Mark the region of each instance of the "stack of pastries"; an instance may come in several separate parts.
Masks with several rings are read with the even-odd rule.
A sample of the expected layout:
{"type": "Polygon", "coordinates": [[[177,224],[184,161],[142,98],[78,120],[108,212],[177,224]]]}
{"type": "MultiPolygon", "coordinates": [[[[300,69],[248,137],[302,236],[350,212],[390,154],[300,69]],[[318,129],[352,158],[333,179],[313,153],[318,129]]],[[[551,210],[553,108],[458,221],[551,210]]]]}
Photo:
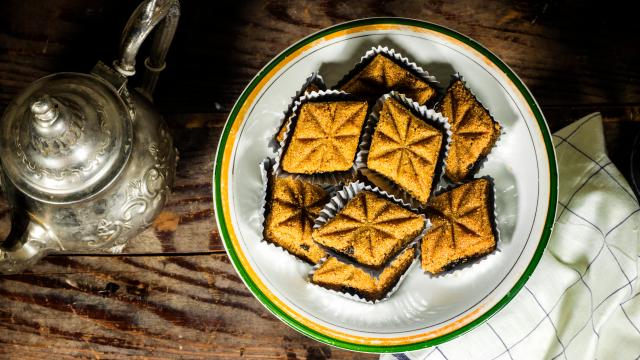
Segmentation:
{"type": "Polygon", "coordinates": [[[285,250],[290,254],[313,266],[308,278],[311,283],[361,301],[374,302],[387,299],[397,288],[418,256],[425,274],[438,275],[495,251],[497,242],[492,178],[474,176],[500,137],[502,128],[456,73],[446,89],[441,89],[433,77],[395,51],[384,47],[376,47],[367,52],[360,62],[331,89],[327,89],[321,77],[315,74],[305,81],[287,111],[273,141],[277,151],[276,159],[265,180],[264,240],[285,250]]]}

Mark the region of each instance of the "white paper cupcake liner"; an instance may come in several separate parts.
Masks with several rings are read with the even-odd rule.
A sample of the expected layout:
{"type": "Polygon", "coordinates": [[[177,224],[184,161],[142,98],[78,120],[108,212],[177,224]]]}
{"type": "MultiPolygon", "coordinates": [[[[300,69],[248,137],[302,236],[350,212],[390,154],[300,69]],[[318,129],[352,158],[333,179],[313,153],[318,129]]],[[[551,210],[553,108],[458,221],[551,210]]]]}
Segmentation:
{"type": "MultiPolygon", "coordinates": [[[[258,230],[261,235],[261,242],[266,243],[266,244],[279,250],[303,263],[310,265],[309,262],[291,253],[284,248],[273,242],[267,240],[264,232],[266,227],[267,212],[269,211],[268,201],[272,190],[271,187],[271,171],[274,164],[274,160],[270,158],[265,158],[259,165],[262,182],[262,189],[260,201],[260,213],[258,230]]],[[[339,188],[332,185],[323,185],[322,187],[328,194],[329,198],[333,197],[339,188]]]]}
{"type": "Polygon", "coordinates": [[[364,54],[359,61],[332,89],[338,89],[345,84],[365,67],[366,67],[375,56],[379,54],[383,54],[390,58],[417,77],[431,85],[436,92],[436,95],[431,99],[426,102],[429,103],[433,102],[433,99],[437,99],[442,92],[442,89],[439,83],[434,76],[431,75],[425,70],[394,49],[379,45],[377,47],[373,47],[364,54]]]}
{"type": "Polygon", "coordinates": [[[426,123],[442,132],[443,136],[443,140],[437,162],[430,191],[431,195],[441,182],[445,172],[445,161],[448,155],[452,136],[450,124],[447,119],[440,113],[421,105],[402,94],[393,91],[380,97],[372,109],[368,119],[356,159],[356,166],[359,171],[373,183],[380,188],[398,197],[415,208],[424,208],[427,204],[421,203],[408,192],[402,188],[389,178],[372,170],[367,168],[368,155],[374,133],[378,123],[379,115],[385,101],[390,98],[394,98],[426,123]]]}
{"type": "MultiPolygon", "coordinates": [[[[385,295],[383,298],[376,300],[369,300],[354,293],[342,292],[327,288],[309,281],[310,285],[320,288],[325,291],[335,294],[353,301],[371,304],[374,304],[388,300],[400,287],[401,284],[419,261],[415,261],[419,258],[419,249],[416,243],[412,245],[403,249],[400,253],[401,254],[412,246],[416,247],[416,255],[412,261],[412,262],[392,287],[385,295]]],[[[323,258],[318,264],[314,265],[307,279],[311,279],[316,270],[320,268],[324,262],[328,260],[328,258],[323,258]]]]}
{"type": "MultiPolygon", "coordinates": [[[[489,189],[489,196],[493,201],[489,205],[489,216],[492,229],[496,238],[496,249],[490,253],[477,257],[455,266],[451,269],[442,272],[437,274],[432,274],[423,270],[424,274],[431,278],[450,277],[455,277],[463,270],[474,267],[501,252],[500,246],[502,245],[501,240],[500,231],[497,225],[498,212],[496,207],[497,205],[494,179],[488,175],[487,175],[467,180],[457,184],[453,184],[438,190],[434,196],[450,191],[460,186],[482,178],[488,180],[490,184],[489,189]]],[[[420,242],[420,246],[418,249],[420,263],[422,263],[422,246],[424,239],[420,242]]]]}
{"type": "Polygon", "coordinates": [[[284,126],[285,128],[289,119],[293,113],[293,109],[297,100],[302,96],[307,93],[306,89],[311,85],[315,85],[317,87],[321,90],[326,90],[326,86],[322,77],[317,72],[313,72],[305,81],[301,87],[292,98],[284,114],[283,119],[268,143],[268,147],[275,152],[280,148],[280,142],[277,141],[277,136],[284,126]]]}
{"type": "MultiPolygon", "coordinates": [[[[489,115],[492,120],[500,125],[501,129],[500,133],[492,146],[486,156],[481,156],[472,167],[471,171],[469,173],[468,178],[470,179],[481,170],[486,162],[490,157],[492,150],[500,146],[501,141],[502,137],[505,133],[504,126],[498,121],[495,118],[491,112],[478,98],[471,88],[467,84],[462,75],[458,71],[451,76],[451,80],[449,86],[447,87],[447,91],[454,81],[458,80],[462,81],[465,87],[472,95],[477,102],[487,111],[489,115]]],[[[452,181],[445,175],[438,188],[444,188],[452,184],[456,183],[452,181]]],[[[438,102],[434,107],[439,106],[442,98],[438,102]]]]}
{"type": "MultiPolygon", "coordinates": [[[[327,90],[316,92],[306,93],[295,101],[292,111],[291,121],[289,123],[283,140],[280,144],[275,159],[275,163],[273,167],[273,174],[277,176],[286,177],[290,177],[316,184],[325,184],[336,185],[347,182],[354,181],[357,176],[357,171],[355,163],[355,156],[351,169],[344,171],[332,172],[316,174],[295,174],[287,172],[281,167],[281,161],[283,156],[287,149],[289,142],[298,120],[298,111],[306,102],[332,101],[352,101],[358,99],[343,91],[327,90]]],[[[361,142],[364,131],[361,130],[359,142],[361,142]]],[[[363,125],[363,129],[366,125],[366,119],[363,125]]]]}
{"type": "Polygon", "coordinates": [[[329,255],[334,257],[344,263],[352,265],[363,270],[375,278],[378,278],[386,266],[392,262],[407,248],[419,242],[427,232],[432,225],[426,216],[417,209],[412,207],[400,199],[376,187],[371,186],[359,181],[357,181],[346,185],[334,195],[320,212],[320,215],[314,220],[314,229],[319,228],[335,217],[347,204],[353,198],[362,191],[370,191],[405,208],[421,216],[424,221],[424,226],[422,231],[414,238],[406,244],[379,269],[372,268],[357,262],[347,256],[325,246],[319,244],[329,255]]]}

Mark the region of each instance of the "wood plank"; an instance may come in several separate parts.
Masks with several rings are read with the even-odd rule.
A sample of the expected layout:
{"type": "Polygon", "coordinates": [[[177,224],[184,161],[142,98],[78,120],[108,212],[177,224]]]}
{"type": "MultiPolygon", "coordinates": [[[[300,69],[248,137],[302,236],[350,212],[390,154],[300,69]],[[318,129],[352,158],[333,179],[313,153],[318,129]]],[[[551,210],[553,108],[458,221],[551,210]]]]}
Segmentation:
{"type": "Polygon", "coordinates": [[[48,358],[62,359],[91,358],[99,359],[131,356],[142,359],[209,359],[213,358],[236,359],[375,359],[375,356],[342,351],[316,342],[296,332],[270,314],[247,290],[224,255],[137,257],[50,257],[25,274],[0,276],[0,358],[39,359],[45,352],[48,358]]]}

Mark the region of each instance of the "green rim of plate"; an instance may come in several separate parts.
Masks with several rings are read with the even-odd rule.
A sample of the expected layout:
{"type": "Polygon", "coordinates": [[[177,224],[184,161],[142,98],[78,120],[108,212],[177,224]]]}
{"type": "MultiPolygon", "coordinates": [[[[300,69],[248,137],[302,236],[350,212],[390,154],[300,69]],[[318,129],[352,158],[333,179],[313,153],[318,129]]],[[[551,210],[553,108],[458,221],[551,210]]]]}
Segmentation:
{"type": "Polygon", "coordinates": [[[433,346],[449,341],[469,331],[487,320],[511,301],[526,283],[538,264],[550,237],[555,217],[557,202],[557,170],[554,147],[548,127],[543,115],[531,93],[514,72],[494,54],[474,40],[457,32],[439,25],[418,20],[401,18],[386,18],[382,17],[357,20],[340,24],[324,29],[301,40],[284,51],[266,65],[253,79],[236,102],[227,120],[220,138],[215,158],[213,183],[214,187],[213,193],[215,210],[218,229],[228,254],[236,270],[255,297],[271,312],[288,325],[307,336],[324,343],[349,350],[365,352],[387,353],[411,351],[433,346]],[[267,74],[284,59],[298,49],[318,39],[338,31],[363,26],[381,24],[407,25],[438,32],[456,39],[471,47],[486,57],[508,76],[526,100],[536,119],[543,136],[549,162],[550,184],[549,209],[547,213],[543,232],[535,253],[524,273],[507,294],[493,307],[473,321],[456,330],[433,339],[404,345],[383,346],[358,344],[336,339],[314,330],[292,318],[278,307],[261,292],[242,266],[230,240],[222,209],[220,181],[222,160],[231,126],[236,120],[237,114],[249,95],[263,78],[267,74]]]}

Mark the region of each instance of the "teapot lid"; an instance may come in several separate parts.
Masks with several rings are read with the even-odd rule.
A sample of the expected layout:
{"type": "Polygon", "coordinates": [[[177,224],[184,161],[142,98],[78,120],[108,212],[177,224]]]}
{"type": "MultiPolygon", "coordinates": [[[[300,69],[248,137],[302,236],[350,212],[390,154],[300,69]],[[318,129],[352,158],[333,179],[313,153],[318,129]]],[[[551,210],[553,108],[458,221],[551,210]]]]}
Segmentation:
{"type": "MultiPolygon", "coordinates": [[[[113,181],[124,167],[131,152],[132,140],[132,110],[125,102],[116,88],[108,82],[94,75],[75,73],[58,73],[40,79],[33,83],[10,103],[0,123],[0,157],[3,169],[8,179],[20,190],[30,196],[45,202],[72,202],[86,198],[96,193],[113,181]]],[[[123,81],[120,91],[127,91],[123,81]]]]}

